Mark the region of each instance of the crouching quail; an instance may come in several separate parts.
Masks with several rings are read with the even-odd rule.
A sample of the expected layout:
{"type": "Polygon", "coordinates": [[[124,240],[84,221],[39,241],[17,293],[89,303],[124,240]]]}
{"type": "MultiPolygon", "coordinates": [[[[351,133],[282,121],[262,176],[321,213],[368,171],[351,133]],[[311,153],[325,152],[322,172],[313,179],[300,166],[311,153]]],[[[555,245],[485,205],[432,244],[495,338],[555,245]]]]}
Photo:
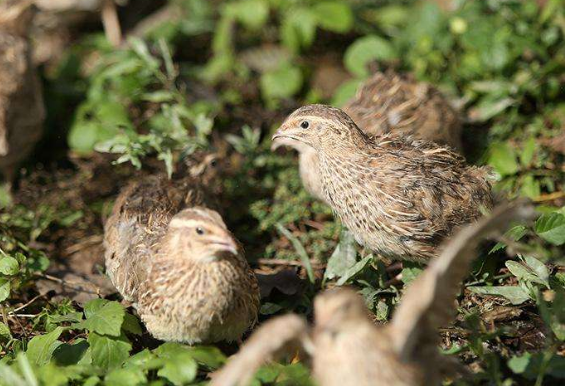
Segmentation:
{"type": "Polygon", "coordinates": [[[313,376],[319,386],[420,386],[441,384],[441,371],[451,364],[438,350],[439,339],[438,328],[449,323],[454,312],[454,301],[481,239],[494,231],[503,231],[510,221],[532,219],[536,213],[530,204],[518,204],[498,208],[489,216],[463,229],[446,245],[441,256],[432,262],[429,266],[406,290],[401,303],[389,324],[382,326],[375,325],[369,315],[362,298],[352,290],[340,288],[327,291],[316,297],[314,304],[314,326],[310,331],[305,320],[294,314],[285,315],[271,320],[257,329],[237,354],[231,357],[226,365],[213,376],[210,386],[247,386],[260,365],[284,352],[286,347],[301,344],[311,356],[313,376]]]}
{"type": "Polygon", "coordinates": [[[142,320],[151,334],[158,339],[188,343],[194,343],[238,340],[256,322],[259,305],[259,291],[256,277],[246,261],[241,247],[217,212],[206,207],[206,191],[191,178],[173,180],[151,177],[131,185],[121,193],[105,226],[105,256],[107,272],[114,285],[125,299],[132,302],[142,320]]]}
{"type": "Polygon", "coordinates": [[[320,180],[324,199],[352,233],[358,242],[380,254],[395,259],[425,262],[438,254],[437,247],[456,227],[473,221],[481,215],[481,208],[492,208],[491,186],[487,169],[467,165],[462,157],[448,148],[423,140],[387,135],[368,137],[346,113],[339,109],[323,105],[310,105],[299,108],[287,118],[275,134],[273,140],[281,138],[309,147],[316,153],[320,180]]]}
{"type": "MultiPolygon", "coordinates": [[[[377,72],[360,86],[355,96],[343,108],[363,132],[370,136],[388,134],[399,136],[412,136],[416,138],[429,140],[443,145],[447,145],[456,150],[461,150],[461,122],[457,113],[439,91],[431,85],[389,71],[385,73],[377,72]]],[[[295,141],[289,141],[281,138],[273,142],[273,148],[283,145],[290,146],[299,152],[299,170],[301,179],[305,188],[311,195],[320,200],[324,199],[316,152],[310,147],[295,141]]]]}

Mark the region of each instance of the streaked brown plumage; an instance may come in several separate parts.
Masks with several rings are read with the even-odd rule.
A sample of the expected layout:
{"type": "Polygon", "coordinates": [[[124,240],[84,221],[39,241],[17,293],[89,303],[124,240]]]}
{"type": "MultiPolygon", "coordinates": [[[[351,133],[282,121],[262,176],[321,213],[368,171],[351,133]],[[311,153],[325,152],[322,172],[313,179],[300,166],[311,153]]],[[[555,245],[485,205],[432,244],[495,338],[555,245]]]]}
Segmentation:
{"type": "Polygon", "coordinates": [[[488,179],[488,172],[481,168],[468,166],[462,157],[447,148],[431,142],[387,135],[370,137],[361,131],[349,116],[339,109],[321,105],[311,105],[300,108],[288,117],[272,139],[283,138],[311,148],[315,151],[319,162],[318,171],[325,200],[354,235],[359,243],[385,256],[393,258],[425,262],[438,254],[437,247],[457,227],[470,222],[480,216],[482,207],[489,209],[492,205],[491,186],[488,179]]]}
{"type": "Polygon", "coordinates": [[[512,220],[531,220],[536,214],[531,204],[520,204],[500,207],[490,216],[461,230],[444,248],[441,256],[432,262],[426,270],[406,290],[401,303],[389,325],[376,326],[369,316],[362,298],[351,289],[334,289],[317,296],[314,305],[315,310],[314,327],[310,332],[306,323],[300,316],[292,314],[276,318],[266,323],[258,329],[235,356],[231,357],[226,366],[213,376],[210,386],[242,386],[247,385],[260,365],[275,357],[289,345],[301,343],[312,357],[313,376],[319,386],[412,386],[439,385],[441,381],[441,371],[450,363],[448,358],[440,354],[437,348],[439,343],[438,328],[449,323],[454,312],[454,301],[481,239],[493,232],[504,230],[512,220]]]}
{"type": "Polygon", "coordinates": [[[0,150],[0,171],[8,182],[12,182],[22,161],[30,154],[42,133],[45,114],[41,89],[41,85],[31,60],[31,46],[29,40],[29,30],[35,11],[30,1],[17,1],[12,0],[0,2],[0,150]]]}
{"type": "MultiPolygon", "coordinates": [[[[360,86],[355,96],[342,108],[353,120],[363,132],[370,136],[379,136],[385,134],[411,136],[415,138],[429,140],[443,145],[447,145],[456,150],[461,150],[461,124],[458,114],[436,88],[426,83],[416,81],[408,76],[403,76],[390,71],[385,73],[376,73],[360,86]]],[[[316,152],[310,148],[299,144],[282,140],[274,143],[274,147],[281,145],[287,145],[296,149],[299,153],[299,170],[303,184],[308,192],[318,199],[324,200],[316,152]]]]}
{"type": "Polygon", "coordinates": [[[112,282],[126,300],[133,302],[142,320],[151,334],[162,340],[192,343],[236,340],[256,322],[259,305],[259,292],[256,278],[244,257],[243,250],[226,226],[218,213],[205,207],[207,192],[189,177],[171,180],[157,177],[151,177],[131,185],[120,194],[105,227],[106,268],[112,282]]]}

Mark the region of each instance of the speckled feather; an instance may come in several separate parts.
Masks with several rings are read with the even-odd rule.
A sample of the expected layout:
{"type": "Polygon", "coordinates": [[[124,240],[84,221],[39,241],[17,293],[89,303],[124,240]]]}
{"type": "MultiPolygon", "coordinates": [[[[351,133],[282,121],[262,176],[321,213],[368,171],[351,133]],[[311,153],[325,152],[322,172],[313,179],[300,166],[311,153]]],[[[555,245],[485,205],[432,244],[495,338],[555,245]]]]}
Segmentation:
{"type": "Polygon", "coordinates": [[[294,139],[313,148],[318,158],[318,171],[324,199],[352,232],[359,243],[383,255],[393,258],[419,261],[424,262],[437,255],[439,244],[459,226],[470,222],[480,216],[482,208],[491,208],[493,204],[488,170],[467,165],[461,156],[447,148],[428,141],[386,135],[369,137],[360,130],[349,116],[339,109],[321,105],[313,105],[300,108],[288,117],[277,133],[283,137],[291,131],[299,137],[294,139]],[[299,124],[304,120],[311,122],[311,127],[300,131],[299,124]]]}

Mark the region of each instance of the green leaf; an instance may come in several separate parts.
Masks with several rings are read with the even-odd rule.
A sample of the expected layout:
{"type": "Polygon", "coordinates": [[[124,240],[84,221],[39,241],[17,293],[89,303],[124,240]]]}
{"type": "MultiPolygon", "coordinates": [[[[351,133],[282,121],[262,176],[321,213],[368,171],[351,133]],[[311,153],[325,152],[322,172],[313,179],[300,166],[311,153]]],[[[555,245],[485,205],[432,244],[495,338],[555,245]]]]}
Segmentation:
{"type": "Polygon", "coordinates": [[[533,199],[537,197],[541,194],[541,189],[540,185],[539,180],[535,179],[532,174],[528,174],[523,178],[522,182],[521,191],[522,195],[533,199]]]}
{"type": "Polygon", "coordinates": [[[350,99],[354,97],[356,92],[358,88],[363,81],[359,79],[353,79],[342,83],[334,93],[331,103],[332,105],[340,107],[346,104],[350,99]]]}
{"type": "Polygon", "coordinates": [[[76,364],[83,358],[87,351],[89,347],[88,342],[81,338],[75,340],[72,344],[64,343],[58,346],[53,352],[52,356],[56,364],[63,366],[67,366],[76,364]]]}
{"type": "Polygon", "coordinates": [[[522,146],[522,150],[519,155],[522,166],[527,167],[530,165],[534,156],[537,146],[535,137],[530,136],[527,140],[523,142],[522,146]]]}
{"type": "Polygon", "coordinates": [[[123,362],[129,357],[129,353],[132,347],[128,339],[123,334],[119,337],[116,338],[97,334],[96,332],[91,332],[88,337],[88,342],[90,345],[90,352],[93,364],[105,371],[120,367],[123,362]]]}
{"type": "Polygon", "coordinates": [[[535,232],[541,237],[545,240],[555,245],[563,245],[565,242],[565,217],[562,213],[552,212],[554,213],[546,214],[542,215],[536,222],[534,228],[535,232]]]}
{"type": "Polygon", "coordinates": [[[341,286],[348,282],[348,281],[362,271],[373,258],[373,256],[372,255],[368,255],[353,266],[344,272],[343,276],[339,279],[336,283],[337,286],[341,286]]]}
{"type": "Polygon", "coordinates": [[[14,258],[9,256],[5,256],[0,258],[0,273],[6,275],[14,275],[18,273],[19,271],[19,266],[18,261],[14,258]]]}
{"type": "Polygon", "coordinates": [[[511,144],[498,142],[490,146],[490,150],[489,163],[500,175],[505,176],[515,174],[519,170],[519,166],[516,159],[516,153],[513,147],[509,146],[511,144]]]}
{"type": "Polygon", "coordinates": [[[205,366],[209,369],[215,370],[222,366],[226,362],[226,358],[222,351],[216,347],[190,347],[189,351],[198,364],[205,366]]]}
{"type": "Polygon", "coordinates": [[[192,355],[188,351],[184,350],[185,351],[180,351],[175,355],[168,358],[167,359],[163,368],[158,371],[158,375],[165,378],[175,385],[180,386],[191,382],[196,378],[198,366],[192,355]]]}
{"type": "Polygon", "coordinates": [[[301,47],[307,47],[311,45],[315,37],[317,17],[310,9],[302,7],[298,8],[293,8],[288,12],[285,15],[283,19],[280,32],[282,41],[285,47],[286,47],[293,52],[298,52],[301,47]]]}
{"type": "MultiPolygon", "coordinates": [[[[521,239],[527,233],[527,229],[526,227],[522,225],[517,225],[519,226],[515,226],[510,229],[505,233],[505,237],[509,238],[514,241],[517,241],[521,239]]],[[[499,242],[487,253],[491,254],[506,247],[507,246],[503,242],[499,242]]]]}
{"type": "Polygon", "coordinates": [[[250,29],[256,30],[265,25],[269,13],[268,2],[259,0],[245,0],[229,3],[226,7],[226,14],[234,18],[250,29]]]}
{"type": "Polygon", "coordinates": [[[5,300],[9,297],[10,293],[10,287],[11,289],[10,281],[6,278],[0,278],[0,302],[5,300]]]}
{"type": "Polygon", "coordinates": [[[520,356],[511,356],[513,357],[508,360],[508,367],[516,374],[523,374],[526,370],[531,360],[531,354],[527,352],[520,356]]]}
{"type": "Polygon", "coordinates": [[[303,79],[300,69],[289,65],[285,65],[274,71],[262,74],[260,80],[261,94],[267,98],[289,98],[299,91],[302,86],[303,79]]]}
{"type": "Polygon", "coordinates": [[[308,255],[304,247],[298,239],[289,231],[283,226],[277,222],[276,227],[280,233],[290,240],[299,256],[307,272],[310,281],[313,285],[315,282],[315,278],[313,269],[308,255]]]}
{"type": "Polygon", "coordinates": [[[122,325],[122,329],[127,332],[131,333],[135,335],[140,335],[142,334],[142,330],[139,321],[137,317],[129,313],[125,313],[124,318],[123,324],[122,325]]]}
{"type": "Polygon", "coordinates": [[[404,262],[403,264],[403,268],[401,273],[402,275],[402,282],[406,285],[410,284],[413,281],[420,275],[423,270],[422,266],[420,264],[412,262],[404,262]]]}
{"type": "Polygon", "coordinates": [[[370,62],[375,60],[384,61],[390,61],[397,58],[398,55],[394,47],[390,42],[376,35],[370,35],[357,39],[346,51],[344,58],[345,67],[353,74],[359,77],[367,77],[369,74],[367,66],[370,62]]]}
{"type": "Polygon", "coordinates": [[[85,328],[92,332],[95,332],[102,335],[119,336],[121,333],[121,328],[125,315],[125,311],[122,305],[117,302],[109,302],[102,299],[95,299],[88,302],[85,306],[85,312],[87,319],[83,324],[85,328]]]}
{"type": "Polygon", "coordinates": [[[513,305],[517,305],[521,304],[530,299],[529,295],[522,288],[518,286],[494,286],[490,287],[467,287],[470,291],[478,294],[485,295],[502,296],[509,300],[513,305]]]}
{"type": "Polygon", "coordinates": [[[10,330],[8,326],[2,322],[0,322],[0,342],[6,342],[12,339],[12,336],[10,330]]]}
{"type": "Polygon", "coordinates": [[[352,267],[357,263],[357,254],[355,240],[352,233],[344,228],[340,235],[340,241],[336,248],[329,259],[327,265],[324,275],[324,280],[342,276],[352,267]]]}
{"type": "Polygon", "coordinates": [[[132,367],[125,368],[115,369],[110,372],[106,376],[104,380],[106,386],[134,386],[138,385],[143,384],[147,381],[145,375],[141,369],[132,367]]]}
{"type": "Polygon", "coordinates": [[[509,271],[520,280],[527,281],[540,284],[545,286],[549,289],[549,282],[547,281],[548,273],[544,278],[537,275],[538,274],[529,267],[517,262],[513,261],[507,261],[505,264],[509,271]]]}
{"type": "Polygon", "coordinates": [[[316,17],[317,22],[320,27],[327,30],[340,33],[348,32],[353,27],[353,14],[350,5],[342,1],[326,1],[316,4],[311,8],[316,17]]]}
{"type": "Polygon", "coordinates": [[[58,327],[49,333],[32,338],[28,345],[27,351],[26,352],[27,356],[31,362],[38,366],[42,366],[49,362],[55,349],[63,342],[56,341],[64,330],[64,327],[58,327]]]}

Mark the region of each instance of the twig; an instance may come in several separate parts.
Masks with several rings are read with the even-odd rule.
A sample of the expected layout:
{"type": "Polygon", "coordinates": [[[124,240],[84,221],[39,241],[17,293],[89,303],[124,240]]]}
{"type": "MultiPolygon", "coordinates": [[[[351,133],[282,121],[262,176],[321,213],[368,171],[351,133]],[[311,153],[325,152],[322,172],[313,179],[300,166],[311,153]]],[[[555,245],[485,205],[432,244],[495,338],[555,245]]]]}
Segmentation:
{"type": "Polygon", "coordinates": [[[114,47],[118,47],[121,43],[122,39],[122,34],[120,25],[114,0],[104,0],[102,6],[101,15],[102,21],[104,28],[105,33],[108,40],[114,47]]]}
{"type": "Polygon", "coordinates": [[[10,312],[15,313],[25,308],[31,304],[36,300],[44,296],[44,294],[39,294],[41,295],[38,295],[33,298],[25,304],[17,308],[10,312]]]}
{"type": "Polygon", "coordinates": [[[559,191],[561,192],[555,192],[547,194],[543,194],[533,199],[534,202],[538,202],[551,201],[560,198],[565,197],[565,192],[559,191]]]}
{"type": "Polygon", "coordinates": [[[57,282],[61,284],[66,287],[68,287],[83,293],[94,294],[100,296],[100,289],[94,283],[84,282],[83,283],[79,282],[69,281],[62,279],[46,274],[36,273],[36,276],[49,280],[57,282]],[[86,283],[91,284],[98,289],[95,291],[87,290],[83,288],[86,283]]]}

